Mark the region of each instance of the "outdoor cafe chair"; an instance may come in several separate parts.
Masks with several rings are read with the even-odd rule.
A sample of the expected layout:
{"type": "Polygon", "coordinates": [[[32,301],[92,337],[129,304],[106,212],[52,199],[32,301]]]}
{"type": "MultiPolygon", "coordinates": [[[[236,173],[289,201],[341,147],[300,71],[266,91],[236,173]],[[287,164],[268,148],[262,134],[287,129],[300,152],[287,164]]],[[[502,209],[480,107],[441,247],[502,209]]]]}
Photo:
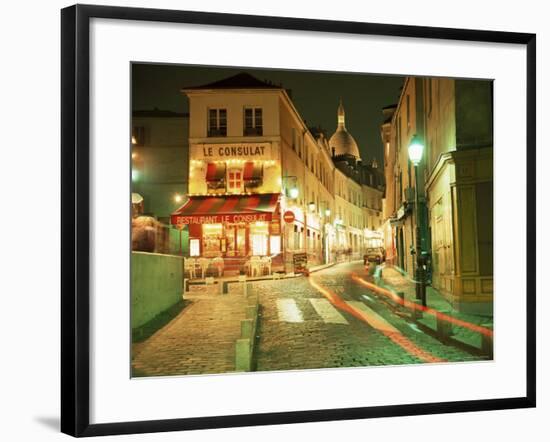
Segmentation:
{"type": "Polygon", "coordinates": [[[196,260],[193,258],[184,258],[184,271],[188,272],[190,280],[191,279],[195,279],[196,277],[196,260]]]}
{"type": "Polygon", "coordinates": [[[207,271],[210,264],[210,260],[207,258],[199,258],[199,265],[201,269],[202,280],[203,279],[205,278],[205,274],[207,271]]]}
{"type": "Polygon", "coordinates": [[[267,274],[270,275],[271,275],[272,271],[272,261],[271,257],[267,256],[261,258],[262,270],[262,274],[264,269],[267,270],[267,274]]]}
{"type": "Polygon", "coordinates": [[[218,273],[219,278],[220,277],[223,275],[224,267],[224,259],[221,257],[215,257],[212,261],[212,263],[213,267],[217,269],[218,273]]]}
{"type": "Polygon", "coordinates": [[[250,272],[251,276],[257,276],[255,275],[261,276],[262,265],[261,258],[258,256],[252,256],[250,259],[250,272]]]}

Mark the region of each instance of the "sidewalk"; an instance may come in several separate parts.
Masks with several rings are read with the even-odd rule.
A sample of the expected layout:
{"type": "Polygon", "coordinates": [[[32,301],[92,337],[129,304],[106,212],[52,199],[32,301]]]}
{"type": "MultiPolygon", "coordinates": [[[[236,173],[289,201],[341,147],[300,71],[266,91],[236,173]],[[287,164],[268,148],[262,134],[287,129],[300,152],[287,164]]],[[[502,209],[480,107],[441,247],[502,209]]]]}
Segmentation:
{"type": "Polygon", "coordinates": [[[241,293],[232,293],[231,296],[205,293],[186,293],[185,299],[191,301],[191,305],[183,309],[181,313],[168,324],[154,334],[146,341],[132,345],[132,376],[160,376],[235,372],[235,341],[241,337],[241,320],[246,318],[247,297],[241,293]]]}
{"type": "MultiPolygon", "coordinates": [[[[220,283],[220,282],[235,283],[240,282],[239,275],[234,275],[230,276],[217,276],[204,278],[188,279],[188,283],[191,285],[198,285],[220,283]]],[[[269,280],[294,278],[304,275],[301,273],[284,273],[274,272],[270,275],[252,276],[246,276],[246,282],[252,282],[269,280]]],[[[319,271],[338,264],[337,261],[325,264],[320,264],[306,267],[310,273],[319,271]]]]}
{"type": "MultiPolygon", "coordinates": [[[[411,302],[417,302],[416,297],[415,284],[407,275],[402,273],[399,268],[382,265],[378,267],[375,277],[375,283],[381,287],[385,288],[395,293],[403,292],[405,296],[405,300],[411,302]]],[[[427,307],[461,321],[491,329],[493,328],[493,317],[489,316],[481,316],[462,313],[454,309],[450,303],[436,290],[428,286],[426,289],[426,299],[427,307]]],[[[482,349],[482,338],[479,332],[456,324],[450,325],[451,327],[450,339],[458,341],[462,343],[478,349],[482,349]]],[[[424,313],[421,318],[417,318],[416,322],[434,331],[438,330],[437,319],[434,314],[424,313]]]]}

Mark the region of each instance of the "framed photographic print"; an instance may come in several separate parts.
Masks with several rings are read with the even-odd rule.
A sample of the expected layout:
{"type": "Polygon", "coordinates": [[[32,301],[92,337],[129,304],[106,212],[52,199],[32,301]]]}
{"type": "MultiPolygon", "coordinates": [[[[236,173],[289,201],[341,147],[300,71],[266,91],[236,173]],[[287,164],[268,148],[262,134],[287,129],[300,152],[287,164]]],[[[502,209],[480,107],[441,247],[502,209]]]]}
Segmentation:
{"type": "Polygon", "coordinates": [[[181,11],[78,5],[62,9],[62,431],[75,437],[531,407],[535,407],[535,35],[515,33],[181,11]]]}

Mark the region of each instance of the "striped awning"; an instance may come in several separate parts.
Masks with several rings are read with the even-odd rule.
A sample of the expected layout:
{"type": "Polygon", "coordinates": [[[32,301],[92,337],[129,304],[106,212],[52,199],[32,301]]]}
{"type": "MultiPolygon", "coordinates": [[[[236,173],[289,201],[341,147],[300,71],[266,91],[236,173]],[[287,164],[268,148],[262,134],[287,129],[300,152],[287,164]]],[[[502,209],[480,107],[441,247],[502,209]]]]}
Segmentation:
{"type": "Polygon", "coordinates": [[[271,221],[273,214],[276,210],[279,197],[279,194],[258,194],[254,195],[200,196],[193,196],[182,206],[171,215],[171,224],[176,225],[201,224],[234,223],[238,223],[242,222],[247,223],[259,221],[271,221]]]}

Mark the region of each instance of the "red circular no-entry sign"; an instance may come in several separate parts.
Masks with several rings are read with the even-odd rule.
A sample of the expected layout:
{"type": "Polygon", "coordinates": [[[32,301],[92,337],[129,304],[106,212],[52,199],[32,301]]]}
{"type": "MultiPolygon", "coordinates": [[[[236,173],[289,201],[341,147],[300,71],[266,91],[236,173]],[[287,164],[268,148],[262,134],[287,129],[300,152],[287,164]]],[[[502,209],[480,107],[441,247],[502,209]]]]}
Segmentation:
{"type": "Polygon", "coordinates": [[[283,217],[284,221],[287,223],[293,223],[295,219],[295,216],[293,212],[289,210],[288,210],[284,212],[283,217]]]}

